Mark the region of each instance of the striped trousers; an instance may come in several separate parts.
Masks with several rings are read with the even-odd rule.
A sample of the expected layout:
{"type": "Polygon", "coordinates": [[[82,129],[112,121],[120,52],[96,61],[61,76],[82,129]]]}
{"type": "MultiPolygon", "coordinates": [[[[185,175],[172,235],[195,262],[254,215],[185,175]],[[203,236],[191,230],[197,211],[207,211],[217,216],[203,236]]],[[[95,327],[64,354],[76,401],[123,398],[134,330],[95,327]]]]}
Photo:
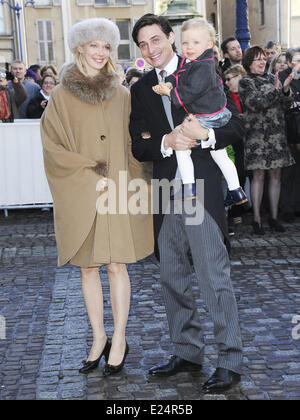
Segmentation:
{"type": "Polygon", "coordinates": [[[166,214],[159,234],[158,241],[160,256],[160,267],[161,281],[171,340],[174,346],[174,354],[186,360],[196,363],[202,364],[204,351],[203,335],[192,291],[193,271],[187,256],[189,249],[191,250],[195,273],[198,281],[200,292],[214,324],[214,334],[218,349],[218,356],[217,367],[222,367],[240,373],[242,365],[242,343],[239,325],[237,306],[230,276],[230,263],[222,232],[213,218],[205,210],[203,223],[196,225],[187,225],[186,219],[191,212],[183,210],[182,214],[174,214],[174,204],[171,204],[170,214],[166,214]]]}

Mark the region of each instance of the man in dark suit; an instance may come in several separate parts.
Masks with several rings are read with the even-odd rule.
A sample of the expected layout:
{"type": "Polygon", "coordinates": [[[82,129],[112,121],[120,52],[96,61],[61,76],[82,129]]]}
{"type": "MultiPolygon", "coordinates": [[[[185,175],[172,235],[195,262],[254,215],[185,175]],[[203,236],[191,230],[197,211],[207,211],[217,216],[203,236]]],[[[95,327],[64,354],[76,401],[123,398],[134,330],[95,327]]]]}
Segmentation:
{"type": "MultiPolygon", "coordinates": [[[[192,256],[195,271],[200,288],[214,323],[215,336],[219,351],[216,371],[203,387],[205,392],[220,391],[228,389],[240,380],[242,360],[242,347],[236,303],[230,277],[230,265],[227,248],[229,245],[221,184],[221,172],[209,154],[210,147],[222,148],[239,140],[243,134],[243,127],[235,108],[229,104],[233,116],[227,125],[218,129],[204,129],[195,118],[191,117],[183,122],[185,115],[183,110],[173,108],[168,98],[154,94],[152,87],[176,70],[179,64],[179,58],[176,54],[174,44],[175,36],[169,23],[164,17],[146,14],[136,22],[132,35],[135,42],[139,47],[143,57],[154,69],[133,85],[131,90],[132,102],[132,111],[130,121],[130,131],[132,139],[132,150],[135,158],[142,162],[153,161],[153,178],[157,180],[178,178],[177,163],[174,150],[186,150],[192,148],[192,156],[195,172],[195,179],[204,181],[204,218],[201,224],[188,224],[187,219],[191,209],[183,206],[182,214],[175,212],[175,201],[171,201],[169,213],[164,214],[162,191],[159,196],[160,200],[159,214],[154,214],[154,231],[156,243],[156,254],[160,261],[162,289],[164,296],[171,338],[174,345],[174,355],[166,362],[152,368],[149,373],[155,376],[169,376],[183,370],[200,369],[203,360],[204,346],[202,332],[192,291],[192,269],[188,256],[189,250],[192,256]],[[145,131],[151,134],[145,138],[141,135],[145,131]]],[[[186,200],[185,204],[193,206],[196,200],[186,200]]]]}

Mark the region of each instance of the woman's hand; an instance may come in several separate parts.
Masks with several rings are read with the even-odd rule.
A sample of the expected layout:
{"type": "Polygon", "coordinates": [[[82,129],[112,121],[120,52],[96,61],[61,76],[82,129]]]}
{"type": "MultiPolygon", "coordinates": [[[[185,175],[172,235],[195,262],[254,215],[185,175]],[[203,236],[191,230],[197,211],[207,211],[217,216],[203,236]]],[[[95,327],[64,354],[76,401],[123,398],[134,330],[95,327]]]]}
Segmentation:
{"type": "Polygon", "coordinates": [[[293,79],[293,71],[285,80],[283,85],[283,89],[284,93],[288,93],[288,92],[290,88],[290,84],[293,79]]]}
{"type": "Polygon", "coordinates": [[[48,101],[47,100],[43,100],[40,104],[40,106],[44,109],[46,106],[48,101]]]}
{"type": "Polygon", "coordinates": [[[275,74],[275,87],[278,91],[280,89],[279,76],[279,72],[278,70],[275,74]]]}
{"type": "Polygon", "coordinates": [[[204,141],[208,139],[209,131],[207,128],[202,127],[202,126],[195,116],[191,114],[187,117],[179,127],[180,127],[180,132],[185,136],[191,139],[197,139],[204,140],[204,141]]]}

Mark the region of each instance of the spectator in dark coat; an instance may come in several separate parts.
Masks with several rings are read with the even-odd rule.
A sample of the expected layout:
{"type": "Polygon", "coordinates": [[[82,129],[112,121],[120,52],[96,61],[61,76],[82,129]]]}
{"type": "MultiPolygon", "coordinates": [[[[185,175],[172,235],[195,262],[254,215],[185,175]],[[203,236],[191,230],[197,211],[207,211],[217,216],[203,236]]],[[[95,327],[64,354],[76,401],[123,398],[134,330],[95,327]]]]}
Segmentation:
{"type": "Polygon", "coordinates": [[[243,65],[247,73],[239,82],[239,96],[243,107],[246,132],[245,139],[245,168],[252,171],[253,175],[251,183],[251,194],[254,216],[253,225],[253,234],[265,234],[261,221],[260,208],[263,194],[265,171],[268,171],[269,179],[269,190],[270,212],[269,225],[271,229],[280,232],[285,232],[283,226],[278,222],[277,217],[281,183],[280,184],[281,168],[295,164],[287,144],[285,129],[284,110],[289,108],[294,99],[290,89],[291,77],[287,78],[282,86],[277,76],[265,72],[267,58],[264,50],[257,45],[246,50],[243,60],[243,65]]]}
{"type": "Polygon", "coordinates": [[[27,110],[27,118],[36,119],[40,119],[47,105],[52,91],[56,84],[56,80],[54,76],[46,74],[43,78],[41,84],[41,89],[35,97],[31,99],[28,105],[27,110]]]}
{"type": "MultiPolygon", "coordinates": [[[[300,199],[299,195],[300,187],[300,143],[297,143],[297,139],[288,139],[294,141],[288,145],[296,162],[296,165],[282,169],[282,186],[280,200],[280,210],[282,214],[281,216],[284,221],[289,222],[293,222],[296,215],[300,216],[300,199]]],[[[291,82],[290,87],[294,95],[295,102],[300,106],[300,78],[297,79],[297,71],[300,77],[300,47],[289,49],[286,54],[288,65],[287,69],[279,73],[279,78],[282,84],[283,84],[286,79],[292,72],[296,75],[291,82]]]]}

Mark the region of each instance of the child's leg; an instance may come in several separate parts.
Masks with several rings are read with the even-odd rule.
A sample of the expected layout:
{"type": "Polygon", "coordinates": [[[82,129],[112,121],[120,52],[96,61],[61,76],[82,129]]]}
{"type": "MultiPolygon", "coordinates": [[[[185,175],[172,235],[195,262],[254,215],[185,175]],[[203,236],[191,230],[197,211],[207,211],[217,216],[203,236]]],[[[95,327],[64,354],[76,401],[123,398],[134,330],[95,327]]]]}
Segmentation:
{"type": "Polygon", "coordinates": [[[185,150],[183,151],[176,151],[176,155],[178,166],[183,184],[191,184],[195,183],[193,162],[191,158],[191,151],[189,150],[185,150]]]}
{"type": "Polygon", "coordinates": [[[218,165],[228,185],[228,189],[230,190],[234,190],[240,187],[240,185],[239,180],[236,168],[234,164],[227,154],[226,150],[224,149],[218,149],[220,150],[212,151],[210,152],[212,157],[217,165],[218,165]]]}

